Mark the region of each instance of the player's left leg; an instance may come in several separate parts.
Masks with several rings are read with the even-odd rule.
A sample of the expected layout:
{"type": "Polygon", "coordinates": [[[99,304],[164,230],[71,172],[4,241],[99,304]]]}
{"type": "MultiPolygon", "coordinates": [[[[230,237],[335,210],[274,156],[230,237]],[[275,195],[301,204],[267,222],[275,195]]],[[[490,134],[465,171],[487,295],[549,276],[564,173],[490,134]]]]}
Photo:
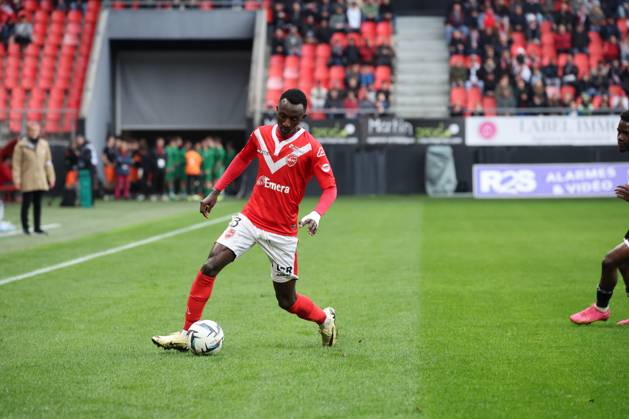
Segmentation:
{"type": "MultiPolygon", "coordinates": [[[[621,265],[619,268],[625,284],[625,286],[627,297],[629,297],[629,262],[621,265]]],[[[629,319],[624,319],[626,320],[621,320],[617,322],[618,325],[622,325],[629,326],[629,319]]]]}
{"type": "Polygon", "coordinates": [[[601,275],[596,294],[596,303],[577,313],[570,316],[570,320],[577,324],[589,324],[596,321],[606,321],[610,316],[609,304],[612,294],[617,282],[617,270],[623,265],[629,263],[629,244],[623,242],[610,251],[605,257],[602,262],[601,275]]]}
{"type": "Polygon", "coordinates": [[[296,282],[298,278],[297,249],[298,238],[263,232],[262,240],[257,240],[271,261],[271,275],[277,300],[280,307],[289,312],[295,314],[302,319],[314,322],[319,325],[322,338],[323,346],[333,346],[336,340],[336,314],[334,308],[330,307],[322,309],[306,296],[296,292],[296,282]]]}

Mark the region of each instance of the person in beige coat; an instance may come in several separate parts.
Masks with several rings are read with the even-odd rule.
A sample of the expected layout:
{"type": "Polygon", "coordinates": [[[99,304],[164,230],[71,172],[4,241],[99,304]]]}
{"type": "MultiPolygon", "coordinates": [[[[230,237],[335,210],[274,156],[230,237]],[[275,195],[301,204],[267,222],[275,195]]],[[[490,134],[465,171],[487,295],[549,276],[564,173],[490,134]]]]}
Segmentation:
{"type": "Polygon", "coordinates": [[[41,203],[44,192],[55,186],[55,175],[50,148],[47,141],[40,137],[40,124],[31,121],[27,126],[27,136],[19,140],[15,147],[12,158],[12,170],[14,184],[22,194],[21,219],[24,234],[30,234],[28,219],[28,211],[32,202],[34,207],[34,232],[38,234],[47,234],[41,228],[41,203]]]}

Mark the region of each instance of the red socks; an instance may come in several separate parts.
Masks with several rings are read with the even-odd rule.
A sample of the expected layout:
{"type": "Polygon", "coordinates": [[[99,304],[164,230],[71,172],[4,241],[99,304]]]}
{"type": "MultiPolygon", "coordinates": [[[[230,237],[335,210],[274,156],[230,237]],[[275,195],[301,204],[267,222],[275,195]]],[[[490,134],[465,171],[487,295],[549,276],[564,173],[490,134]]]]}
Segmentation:
{"type": "Polygon", "coordinates": [[[288,311],[294,314],[303,319],[315,322],[318,324],[323,324],[326,319],[326,315],[324,311],[316,305],[307,297],[303,295],[297,294],[297,298],[294,304],[290,307],[288,311]]]}
{"type": "Polygon", "coordinates": [[[188,330],[193,323],[200,320],[205,304],[211,295],[215,279],[215,277],[208,276],[199,271],[192,285],[189,296],[186,310],[184,330],[188,330]]]}

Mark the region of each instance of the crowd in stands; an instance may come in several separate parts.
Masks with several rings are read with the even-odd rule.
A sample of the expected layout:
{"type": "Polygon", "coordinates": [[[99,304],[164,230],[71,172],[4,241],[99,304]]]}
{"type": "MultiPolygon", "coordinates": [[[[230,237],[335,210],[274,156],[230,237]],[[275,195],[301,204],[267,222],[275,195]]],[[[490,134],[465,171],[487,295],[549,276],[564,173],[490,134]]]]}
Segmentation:
{"type": "Polygon", "coordinates": [[[451,115],[483,115],[529,113],[535,107],[535,113],[591,114],[625,110],[629,105],[629,35],[627,29],[629,17],[629,0],[485,0],[456,0],[451,3],[446,20],[446,35],[450,55],[451,115]]]}
{"type": "Polygon", "coordinates": [[[270,19],[270,39],[271,56],[267,86],[267,105],[270,109],[275,106],[282,90],[298,87],[310,97],[310,118],[315,120],[329,118],[353,118],[360,113],[385,114],[390,107],[391,82],[395,56],[391,41],[394,14],[390,0],[352,0],[286,1],[274,0],[272,4],[270,19]]]}

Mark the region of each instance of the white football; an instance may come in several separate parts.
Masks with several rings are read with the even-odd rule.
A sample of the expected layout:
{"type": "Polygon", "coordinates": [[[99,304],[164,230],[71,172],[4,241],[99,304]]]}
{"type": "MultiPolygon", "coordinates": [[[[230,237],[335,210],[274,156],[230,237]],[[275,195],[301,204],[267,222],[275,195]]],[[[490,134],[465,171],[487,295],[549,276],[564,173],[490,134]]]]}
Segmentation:
{"type": "Polygon", "coordinates": [[[224,339],[224,333],[219,324],[211,320],[201,320],[196,322],[189,328],[187,338],[188,347],[193,354],[198,355],[214,355],[220,352],[222,348],[224,339]]]}

